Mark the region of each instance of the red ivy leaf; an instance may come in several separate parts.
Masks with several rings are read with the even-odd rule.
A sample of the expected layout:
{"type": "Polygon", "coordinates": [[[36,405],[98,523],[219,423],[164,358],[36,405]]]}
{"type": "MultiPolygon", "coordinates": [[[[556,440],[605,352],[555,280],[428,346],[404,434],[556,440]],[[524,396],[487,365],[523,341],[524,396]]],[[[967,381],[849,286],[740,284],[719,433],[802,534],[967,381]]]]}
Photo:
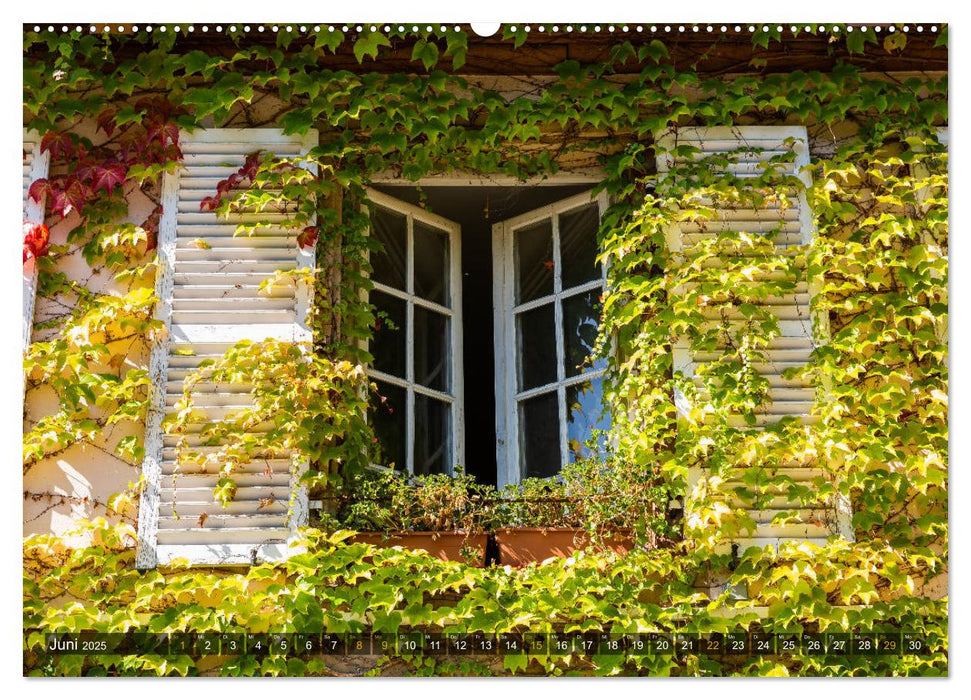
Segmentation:
{"type": "Polygon", "coordinates": [[[170,143],[177,146],[179,138],[179,129],[174,123],[168,122],[152,122],[147,127],[147,131],[146,136],[148,141],[153,141],[157,139],[163,147],[170,143]]]}
{"type": "Polygon", "coordinates": [[[92,179],[92,187],[94,190],[103,189],[109,194],[119,185],[123,184],[126,178],[127,170],[123,164],[119,162],[110,162],[105,165],[95,167],[92,179]]]}
{"type": "Polygon", "coordinates": [[[237,187],[240,180],[238,173],[234,173],[217,184],[217,194],[222,195],[237,187]]]}
{"type": "Polygon", "coordinates": [[[26,263],[28,259],[46,256],[49,251],[49,231],[46,225],[33,222],[23,222],[23,262],[26,263]]]}
{"type": "Polygon", "coordinates": [[[248,155],[245,160],[243,167],[237,172],[242,176],[246,177],[252,181],[256,176],[262,151],[259,150],[248,155]]]}
{"type": "Polygon", "coordinates": [[[176,162],[183,160],[183,154],[180,148],[174,144],[170,144],[159,150],[154,154],[155,162],[159,163],[176,162]]]}
{"type": "Polygon", "coordinates": [[[142,224],[142,227],[147,231],[152,231],[157,232],[163,208],[161,204],[158,204],[152,211],[142,224]]]}
{"type": "Polygon", "coordinates": [[[142,226],[146,231],[147,235],[146,251],[151,251],[157,249],[158,235],[158,229],[162,212],[162,205],[158,204],[153,210],[149,216],[143,223],[142,226]]]}
{"type": "Polygon", "coordinates": [[[38,203],[42,202],[44,198],[50,195],[52,191],[52,186],[46,178],[41,178],[31,183],[28,193],[29,198],[38,203]]]}
{"type": "Polygon", "coordinates": [[[158,235],[157,231],[153,230],[148,230],[146,238],[146,253],[156,249],[158,244],[158,235]]]}
{"type": "MultiPolygon", "coordinates": [[[[215,211],[221,203],[224,196],[228,195],[231,191],[239,188],[244,179],[248,179],[252,182],[257,173],[261,151],[257,151],[247,156],[243,165],[239,170],[217,183],[215,197],[204,197],[200,204],[200,211],[215,211]]],[[[178,152],[179,160],[182,152],[178,152]]],[[[312,240],[309,245],[314,245],[312,240]]]]}
{"type": "Polygon", "coordinates": [[[71,209],[71,206],[64,191],[59,189],[52,189],[50,192],[50,206],[52,214],[58,214],[62,219],[67,216],[71,209]]]}
{"type": "Polygon", "coordinates": [[[99,114],[96,119],[97,127],[100,129],[110,138],[114,132],[116,127],[114,119],[116,114],[114,110],[108,109],[99,114]]]}
{"type": "Polygon", "coordinates": [[[312,248],[317,242],[319,235],[319,226],[308,226],[298,235],[297,240],[298,245],[302,248],[312,248]]]}
{"type": "Polygon", "coordinates": [[[89,163],[80,163],[75,169],[72,174],[72,176],[82,181],[90,180],[94,177],[95,171],[95,167],[89,163]]]}
{"type": "MultiPolygon", "coordinates": [[[[75,211],[80,211],[85,206],[92,191],[81,181],[77,179],[72,179],[68,185],[64,193],[68,203],[75,211]]],[[[64,212],[69,213],[70,209],[64,212]]]]}
{"type": "Polygon", "coordinates": [[[74,143],[69,133],[60,133],[52,131],[45,134],[40,143],[41,150],[50,152],[52,157],[56,159],[62,156],[67,157],[71,155],[74,150],[74,143]]]}

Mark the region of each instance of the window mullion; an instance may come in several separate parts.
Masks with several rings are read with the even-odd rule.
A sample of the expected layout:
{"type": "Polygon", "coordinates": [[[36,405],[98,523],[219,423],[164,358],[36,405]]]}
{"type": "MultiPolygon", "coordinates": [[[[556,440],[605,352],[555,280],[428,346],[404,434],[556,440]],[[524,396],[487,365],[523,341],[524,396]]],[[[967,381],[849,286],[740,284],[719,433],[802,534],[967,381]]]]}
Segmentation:
{"type": "Polygon", "coordinates": [[[450,407],[452,422],[450,437],[450,447],[451,463],[447,466],[449,474],[453,474],[454,467],[458,464],[465,466],[464,387],[463,328],[461,273],[461,230],[457,227],[449,232],[449,245],[448,278],[449,294],[448,305],[452,311],[449,322],[450,336],[448,351],[449,393],[455,398],[450,407]]]}
{"type": "Polygon", "coordinates": [[[406,456],[407,470],[409,474],[414,474],[415,462],[415,398],[414,385],[415,379],[414,360],[414,252],[413,219],[410,215],[406,217],[406,291],[408,295],[408,300],[406,304],[406,379],[408,383],[407,395],[406,426],[406,456]]]}
{"type": "Polygon", "coordinates": [[[551,212],[551,225],[553,242],[554,282],[554,314],[556,350],[556,375],[558,384],[557,393],[560,445],[560,461],[561,465],[566,463],[567,448],[566,441],[567,437],[566,420],[565,390],[562,384],[565,378],[565,348],[562,303],[562,266],[559,227],[559,218],[554,208],[551,212]]]}
{"type": "Polygon", "coordinates": [[[515,398],[518,388],[519,365],[518,360],[521,344],[516,325],[516,317],[513,311],[516,294],[516,232],[509,224],[503,224],[504,254],[504,267],[506,274],[503,292],[504,305],[503,309],[506,341],[505,358],[506,395],[508,402],[506,418],[506,440],[507,452],[506,479],[507,483],[518,483],[524,476],[522,452],[520,442],[522,438],[519,420],[519,403],[515,398]]]}

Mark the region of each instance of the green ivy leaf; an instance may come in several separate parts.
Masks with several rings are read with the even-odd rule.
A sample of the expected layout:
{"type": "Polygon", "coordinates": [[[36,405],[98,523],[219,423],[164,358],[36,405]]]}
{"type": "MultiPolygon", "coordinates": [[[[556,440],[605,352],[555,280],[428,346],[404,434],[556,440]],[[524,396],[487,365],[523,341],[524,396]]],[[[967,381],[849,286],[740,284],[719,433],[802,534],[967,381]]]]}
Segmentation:
{"type": "MultiPolygon", "coordinates": [[[[315,36],[314,49],[326,49],[333,53],[337,50],[344,38],[344,33],[336,29],[332,31],[322,28],[322,30],[315,36]]],[[[359,63],[362,59],[358,58],[359,63]]],[[[355,49],[355,56],[357,54],[355,49]]]]}
{"type": "Polygon", "coordinates": [[[353,52],[359,64],[363,62],[364,58],[368,56],[376,59],[379,47],[384,46],[392,46],[389,40],[383,33],[376,31],[364,31],[356,41],[353,47],[353,52]]]}
{"type": "Polygon", "coordinates": [[[411,58],[412,61],[420,60],[424,66],[426,70],[430,70],[437,64],[439,56],[439,47],[432,41],[428,41],[424,39],[419,39],[414,46],[411,58]]]}
{"type": "Polygon", "coordinates": [[[638,51],[638,59],[642,62],[645,58],[649,58],[656,63],[660,63],[661,59],[670,56],[666,47],[659,39],[653,39],[648,43],[641,47],[638,51]]]}
{"type": "Polygon", "coordinates": [[[907,38],[903,32],[899,31],[887,35],[884,40],[884,47],[887,52],[900,51],[906,46],[907,38]]]}
{"type": "Polygon", "coordinates": [[[855,30],[846,34],[846,40],[847,48],[850,54],[864,54],[865,36],[861,31],[855,30]]]}

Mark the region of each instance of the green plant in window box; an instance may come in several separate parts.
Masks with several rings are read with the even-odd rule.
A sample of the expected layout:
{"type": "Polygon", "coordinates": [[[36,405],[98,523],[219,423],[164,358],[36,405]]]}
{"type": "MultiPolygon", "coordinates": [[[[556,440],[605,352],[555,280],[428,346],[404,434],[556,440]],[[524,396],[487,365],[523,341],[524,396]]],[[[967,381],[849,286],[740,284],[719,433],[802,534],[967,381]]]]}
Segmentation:
{"type": "Polygon", "coordinates": [[[458,466],[454,476],[442,474],[410,476],[391,470],[358,474],[347,485],[347,494],[338,510],[336,521],[340,528],[358,530],[355,540],[383,546],[401,546],[407,549],[423,549],[443,559],[466,561],[480,566],[484,565],[487,537],[481,526],[483,506],[490,494],[491,488],[478,483],[458,466]]]}
{"type": "Polygon", "coordinates": [[[568,557],[579,549],[610,550],[622,556],[637,546],[651,548],[658,545],[657,526],[656,488],[644,485],[638,475],[620,469],[615,463],[593,458],[567,465],[557,477],[548,479],[527,478],[518,484],[506,486],[489,508],[484,522],[494,533],[499,549],[499,563],[521,566],[533,561],[543,561],[551,557],[568,557]]]}

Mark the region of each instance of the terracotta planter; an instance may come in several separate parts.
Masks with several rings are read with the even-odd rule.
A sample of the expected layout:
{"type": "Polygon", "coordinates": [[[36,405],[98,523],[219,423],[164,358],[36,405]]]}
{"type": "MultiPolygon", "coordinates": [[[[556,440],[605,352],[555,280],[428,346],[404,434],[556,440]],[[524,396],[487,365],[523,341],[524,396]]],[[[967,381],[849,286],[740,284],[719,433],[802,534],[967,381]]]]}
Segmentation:
{"type": "MultiPolygon", "coordinates": [[[[499,549],[499,564],[519,567],[534,562],[540,562],[553,557],[568,557],[578,550],[591,547],[590,537],[585,530],[567,528],[501,528],[495,531],[495,536],[499,549]]],[[[629,531],[618,531],[601,541],[600,545],[623,556],[635,546],[629,531]]]]}
{"type": "Polygon", "coordinates": [[[462,554],[462,549],[474,549],[476,553],[472,562],[475,567],[484,567],[486,546],[488,538],[487,534],[472,534],[460,532],[370,532],[360,533],[350,538],[349,542],[370,544],[382,547],[400,547],[413,550],[423,550],[440,559],[450,561],[469,562],[462,554]]]}

